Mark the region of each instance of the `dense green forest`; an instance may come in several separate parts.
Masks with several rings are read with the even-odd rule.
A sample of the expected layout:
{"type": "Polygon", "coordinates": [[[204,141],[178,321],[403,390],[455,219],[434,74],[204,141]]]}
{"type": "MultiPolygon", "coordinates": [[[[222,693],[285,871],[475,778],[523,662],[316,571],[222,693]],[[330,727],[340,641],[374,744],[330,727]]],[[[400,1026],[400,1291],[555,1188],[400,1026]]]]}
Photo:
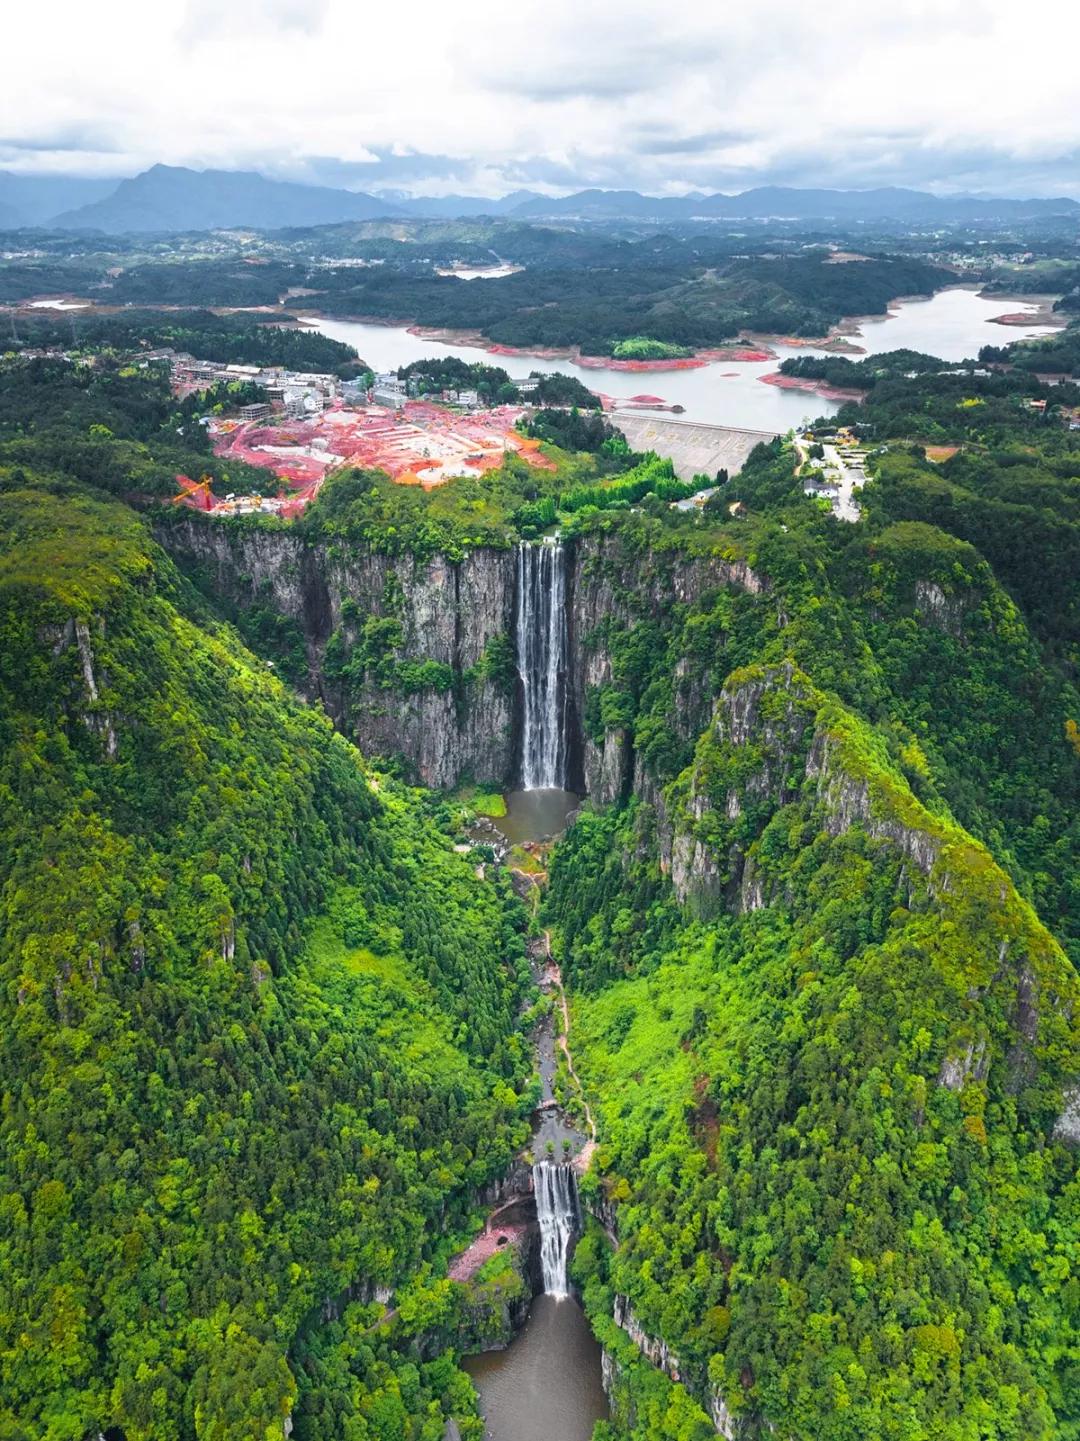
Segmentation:
{"type": "Polygon", "coordinates": [[[360,223],[236,239],[229,254],[225,242],[195,246],[192,237],[179,237],[176,246],[119,240],[115,253],[103,237],[97,250],[47,237],[41,253],[0,262],[0,304],[51,293],[78,293],[108,306],[284,307],[290,304],[341,316],[481,332],[492,341],[513,346],[578,347],[587,354],[649,357],[677,355],[728,341],[744,330],[811,336],[823,334],[845,315],[881,314],[897,295],[931,294],[955,277],[930,259],[876,249],[857,264],[832,264],[828,248],[788,236],[754,239],[677,230],[629,236],[603,229],[580,232],[514,222],[360,223]],[[525,268],[498,279],[467,283],[440,271],[457,263],[490,263],[495,257],[511,260],[525,268]]]}
{"type": "MultiPolygon", "coordinates": [[[[424,492],[363,470],[334,474],[288,537],[338,567],[362,556],[458,559],[478,545],[502,550],[556,526],[605,613],[579,639],[588,666],[580,743],[627,757],[613,804],[586,810],[554,852],[543,913],[571,994],[574,1057],[600,1129],[574,1273],[595,1331],[616,1364],[613,1414],[597,1441],[706,1441],[718,1414],[801,1441],[1068,1441],[1080,1437],[1080,1256],[1076,1136],[1060,1119],[1080,1078],[1080,438],[1066,423],[1079,389],[1042,384],[1024,346],[983,374],[906,351],[861,360],[800,358],[791,371],[863,394],[825,425],[855,425],[869,452],[859,522],[845,525],[805,497],[791,441],[762,446],[699,514],[670,506],[713,478],[681,483],[666,460],[630,454],[601,416],[557,389],[532,423],[545,465],[510,456],[501,469],[424,492]],[[613,1315],[618,1297],[677,1360],[677,1381],[647,1366],[613,1315]]],[[[216,471],[198,415],[246,396],[231,388],[177,402],[162,368],[127,363],[110,352],[131,345],[261,345],[263,326],[188,314],[102,323],[95,356],[0,361],[0,967],[4,971],[0,1135],[0,1435],[12,1441],[267,1441],[290,1433],[300,1441],[441,1441],[448,1416],[468,1441],[482,1433],[456,1353],[522,1283],[498,1257],[467,1294],[444,1265],[477,1223],[477,1197],[525,1141],[531,1088],[524,908],[489,851],[457,854],[449,805],[375,770],[282,682],[307,673],[300,632],[258,604],[242,615],[194,589],[150,536],[169,541],[175,471],[216,471]]],[[[890,261],[829,267],[813,256],[726,261],[717,289],[823,318],[856,272],[887,298],[890,261]]],[[[451,673],[397,663],[395,626],[354,616],[361,643],[320,658],[328,673],[401,690],[453,685],[451,673]]],[[[497,399],[505,371],[410,366],[433,385],[484,384],[497,399]]],[[[275,542],[287,525],[249,516],[222,528],[275,542]]],[[[507,690],[516,667],[506,640],[482,662],[507,690]]],[[[677,271],[664,240],[649,271],[677,271]]]]}
{"type": "Polygon", "coordinates": [[[179,576],[125,500],[172,494],[175,469],[214,468],[201,427],[188,423],[216,394],[175,402],[164,371],[125,366],[105,355],[92,364],[17,359],[0,366],[0,905],[5,1002],[0,1137],[0,1430],[14,1441],[77,1441],[98,1431],[136,1441],[279,1436],[289,1415],[296,1438],[438,1438],[452,1412],[466,1437],[476,1434],[475,1401],[453,1358],[462,1290],[438,1278],[454,1240],[467,1234],[479,1187],[502,1172],[525,1134],[520,1097],[530,1065],[517,1020],[524,977],[523,913],[501,872],[480,881],[473,860],[457,855],[424,797],[372,772],[318,713],[301,706],[179,576]],[[397,1311],[385,1327],[374,1290],[397,1287],[397,1311]]]}
{"type": "Polygon", "coordinates": [[[231,458],[227,463],[214,456],[200,417],[215,406],[231,408],[262,396],[250,386],[230,383],[177,400],[171,392],[167,365],[138,366],[104,353],[81,365],[56,356],[0,360],[0,464],[12,467],[16,476],[23,467],[76,479],[125,498],[169,497],[176,493],[176,473],[209,474],[222,488],[275,494],[280,484],[270,472],[231,458]]]}
{"type": "Polygon", "coordinates": [[[598,1229],[579,1247],[576,1270],[598,1332],[625,1362],[611,1435],[696,1440],[713,1431],[703,1409],[717,1395],[736,1419],[764,1418],[782,1434],[821,1438],[1056,1438],[1080,1435],[1080,1314],[1075,1293],[1077,1156],[1054,1126],[1079,1072],[1075,968],[1080,959],[1080,767],[1075,527],[1080,447],[1063,425],[1028,403],[1057,395],[1021,376],[974,378],[908,356],[842,364],[868,380],[866,402],[840,412],[877,446],[859,525],[842,525],[802,497],[789,446],[761,447],[730,488],[750,509],[738,523],[594,516],[591,529],[606,538],[606,578],[631,618],[607,629],[612,678],[590,695],[585,722],[598,742],[613,728],[629,734],[643,779],[623,806],[579,821],[555,855],[547,911],[574,997],[575,1057],[601,1112],[602,1145],[591,1184],[616,1212],[620,1244],[614,1255],[598,1229]],[[656,610],[653,588],[678,555],[745,557],[767,585],[758,595],[737,585],[656,610]],[[641,1366],[610,1319],[615,1294],[627,1296],[644,1331],[667,1342],[697,1406],[641,1366]],[[700,738],[681,707],[698,691],[721,698],[700,738]],[[943,464],[926,461],[924,439],[959,447],[943,464]]]}
{"type": "MultiPolygon", "coordinates": [[[[466,362],[454,356],[440,359],[424,358],[398,368],[399,379],[409,381],[420,395],[438,393],[445,389],[474,389],[483,402],[494,405],[520,400],[519,389],[505,369],[482,362],[466,362]]],[[[594,410],[600,410],[600,399],[575,377],[561,372],[545,373],[533,371],[529,375],[538,382],[528,397],[536,404],[594,410]]]]}
{"type": "Polygon", "coordinates": [[[43,312],[20,317],[6,343],[14,350],[50,347],[99,353],[108,349],[129,353],[168,347],[206,360],[334,373],[346,378],[369,370],[353,348],[310,329],[197,310],[175,312],[165,315],[157,311],[130,309],[115,313],[94,312],[86,315],[72,311],[62,318],[43,312]]]}
{"type": "Polygon", "coordinates": [[[5,991],[0,1320],[5,1435],[72,1439],[116,1426],[129,1438],[270,1436],[296,1404],[298,1436],[324,1436],[304,1418],[328,1405],[359,1417],[350,1435],[380,1437],[378,1387],[355,1376],[291,1371],[285,1355],[314,1309],[354,1285],[399,1285],[467,1215],[473,1189],[505,1168],[515,1139],[525,1051],[514,1025],[523,954],[518,907],[503,883],[480,883],[410,794],[371,774],[321,717],[299,706],[199,603],[122,504],[2,472],[3,960],[5,991]]]}

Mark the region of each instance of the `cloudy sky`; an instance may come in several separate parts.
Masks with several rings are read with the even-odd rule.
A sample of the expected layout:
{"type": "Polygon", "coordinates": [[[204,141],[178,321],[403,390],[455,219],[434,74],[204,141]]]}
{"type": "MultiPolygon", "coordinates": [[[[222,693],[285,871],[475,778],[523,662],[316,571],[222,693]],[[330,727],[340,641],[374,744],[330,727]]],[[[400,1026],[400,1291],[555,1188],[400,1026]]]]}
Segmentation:
{"type": "Polygon", "coordinates": [[[665,193],[741,189],[760,183],[847,186],[911,184],[943,191],[1080,195],[1080,5],[1074,0],[730,0],[471,0],[402,0],[395,4],[334,0],[56,0],[7,7],[4,24],[6,63],[0,93],[0,169],[120,177],[159,161],[190,166],[259,169],[268,174],[364,189],[495,195],[523,187],[553,192],[595,185],[665,193]]]}

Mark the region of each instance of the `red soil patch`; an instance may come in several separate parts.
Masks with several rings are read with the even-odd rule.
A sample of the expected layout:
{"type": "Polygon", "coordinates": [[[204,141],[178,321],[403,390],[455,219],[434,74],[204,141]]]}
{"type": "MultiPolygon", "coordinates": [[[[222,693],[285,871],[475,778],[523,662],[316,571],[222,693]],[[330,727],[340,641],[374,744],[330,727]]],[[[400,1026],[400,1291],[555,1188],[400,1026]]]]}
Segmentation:
{"type": "Polygon", "coordinates": [[[628,372],[681,371],[702,368],[708,364],[708,360],[699,356],[676,358],[641,360],[596,356],[577,355],[576,359],[581,368],[611,370],[628,372]]]}
{"type": "Polygon", "coordinates": [[[522,1241],[527,1231],[526,1225],[522,1223],[497,1224],[483,1231],[470,1246],[450,1263],[447,1274],[451,1280],[462,1282],[469,1280],[495,1252],[522,1241]]]}
{"type": "Polygon", "coordinates": [[[737,346],[698,351],[698,355],[712,362],[761,363],[775,358],[775,352],[767,348],[748,346],[737,346]]]}
{"type": "Polygon", "coordinates": [[[991,317],[989,323],[1013,327],[1023,327],[1042,326],[1047,324],[1047,316],[1038,312],[1014,312],[991,317]]]}
{"type": "Polygon", "coordinates": [[[959,446],[951,445],[933,445],[925,447],[926,459],[936,463],[942,463],[958,453],[959,446]]]}
{"type": "Polygon", "coordinates": [[[433,487],[459,474],[478,474],[502,465],[507,453],[519,453],[537,468],[553,468],[553,462],[539,451],[538,443],[518,434],[515,428],[521,416],[521,406],[503,406],[464,415],[427,401],[411,401],[397,413],[374,406],[350,411],[338,404],[319,415],[303,420],[276,424],[224,422],[214,431],[214,450],[219,456],[236,458],[270,470],[309,499],[329,471],[345,463],[382,470],[401,483],[433,487]]]}
{"type": "Polygon", "coordinates": [[[757,378],[762,382],[782,389],[815,394],[824,399],[839,402],[851,401],[862,402],[865,397],[865,392],[832,386],[826,382],[808,378],[785,375],[777,371],[757,378]]]}

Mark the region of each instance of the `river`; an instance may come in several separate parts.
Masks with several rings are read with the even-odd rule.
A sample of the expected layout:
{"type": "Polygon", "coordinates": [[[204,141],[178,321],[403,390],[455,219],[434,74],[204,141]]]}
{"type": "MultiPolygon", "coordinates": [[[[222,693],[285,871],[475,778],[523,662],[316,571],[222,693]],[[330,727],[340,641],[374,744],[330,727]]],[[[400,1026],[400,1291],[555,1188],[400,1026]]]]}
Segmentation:
{"type": "MultiPolygon", "coordinates": [[[[478,1393],[488,1441],[589,1441],[595,1422],[610,1415],[602,1383],[601,1352],[575,1296],[543,1294],[534,1296],[527,1323],[504,1350],[463,1357],[462,1365],[472,1378],[478,1393]]],[[[556,1040],[550,1019],[545,1018],[537,1028],[536,1040],[542,1091],[532,1137],[532,1150],[537,1159],[553,1166],[579,1151],[585,1139],[555,1103],[556,1040]]]]}
{"type": "MultiPolygon", "coordinates": [[[[838,406],[809,393],[785,390],[761,382],[761,377],[775,371],[780,359],[823,351],[772,344],[778,359],[764,362],[718,362],[693,370],[634,372],[581,366],[571,360],[529,356],[490,356],[479,347],[447,343],[411,334],[408,328],[319,317],[308,321],[323,334],[354,346],[365,361],[377,371],[391,370],[420,358],[456,356],[470,362],[487,358],[521,379],[531,371],[573,373],[590,389],[622,400],[644,393],[684,407],[683,419],[743,428],[783,432],[811,417],[834,413],[838,406]]],[[[943,290],[929,300],[900,300],[886,316],[864,319],[851,339],[871,353],[902,348],[918,350],[952,361],[975,357],[982,344],[1006,344],[1017,339],[1049,333],[1054,328],[1038,321],[1034,303],[1012,299],[982,297],[971,287],[943,290]],[[1026,312],[1034,317],[1030,328],[991,324],[995,315],[1026,312]]]]}

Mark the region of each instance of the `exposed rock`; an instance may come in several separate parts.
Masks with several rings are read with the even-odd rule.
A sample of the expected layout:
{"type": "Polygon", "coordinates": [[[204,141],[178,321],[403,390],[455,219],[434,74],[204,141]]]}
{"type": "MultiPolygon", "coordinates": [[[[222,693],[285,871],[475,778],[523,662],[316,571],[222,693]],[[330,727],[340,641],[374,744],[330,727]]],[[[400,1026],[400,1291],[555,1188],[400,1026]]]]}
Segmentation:
{"type": "Polygon", "coordinates": [[[1016,1093],[1031,1081],[1035,1071],[1034,1048],[1038,1037],[1039,1021],[1038,994],[1038,984],[1032,969],[1026,964],[1020,967],[1017,982],[1013,1027],[1016,1038],[1007,1055],[1008,1088],[1016,1093]]]}
{"type": "Polygon", "coordinates": [[[962,597],[948,596],[938,583],[924,579],[917,579],[914,588],[914,604],[916,615],[938,629],[954,635],[961,635],[967,605],[962,597]]]}
{"type": "Polygon", "coordinates": [[[710,1390],[709,1401],[709,1414],[718,1433],[729,1441],[734,1441],[739,1434],[736,1420],[732,1415],[722,1395],[717,1390],[710,1390]]]}
{"type": "MultiPolygon", "coordinates": [[[[766,589],[766,582],[743,560],[727,560],[713,554],[689,555],[679,549],[644,555],[630,554],[618,534],[597,534],[574,541],[570,659],[576,716],[583,717],[588,693],[612,682],[611,660],[604,637],[610,627],[622,630],[669,612],[676,605],[692,603],[708,592],[731,585],[758,595],[766,589]]],[[[585,787],[596,804],[607,804],[621,797],[631,785],[636,796],[651,802],[652,777],[636,762],[630,738],[620,731],[608,731],[599,744],[586,735],[581,735],[582,773],[585,787]]],[[[707,686],[685,658],[678,662],[674,676],[672,721],[677,735],[686,743],[696,739],[709,720],[711,698],[707,686]]]]}
{"type": "Polygon", "coordinates": [[[85,620],[79,619],[74,622],[74,631],[81,663],[85,692],[90,708],[82,712],[82,719],[87,728],[103,740],[105,753],[107,759],[114,759],[117,752],[117,737],[113,718],[110,712],[101,705],[101,698],[96,676],[89,627],[85,620]]]}
{"type": "Polygon", "coordinates": [[[304,638],[309,670],[308,697],[320,700],[339,727],[369,756],[403,756],[423,783],[449,789],[467,778],[509,782],[513,766],[514,699],[489,678],[471,675],[492,639],[513,633],[514,557],[508,550],[473,550],[458,564],[438,555],[428,560],[388,556],[355,546],[342,555],[326,545],[310,545],[290,530],[233,527],[192,517],[161,527],[158,538],[179,561],[198,566],[215,590],[236,604],[265,604],[295,622],[304,638]],[[370,616],[395,618],[403,633],[394,655],[400,663],[431,661],[451,668],[455,682],[449,691],[429,687],[409,694],[373,681],[353,680],[347,689],[324,667],[327,643],[338,632],[350,648],[359,642],[364,622],[370,616]]]}
{"type": "Polygon", "coordinates": [[[1080,1083],[1065,1089],[1062,1096],[1063,1107],[1052,1129],[1052,1138],[1072,1145],[1080,1145],[1080,1083]]]}
{"type": "Polygon", "coordinates": [[[972,1079],[979,1083],[985,1079],[989,1069],[986,1038],[981,1036],[976,1040],[971,1041],[962,1053],[949,1055],[942,1061],[937,1082],[942,1086],[957,1093],[972,1079]]]}
{"type": "Polygon", "coordinates": [[[586,790],[596,805],[603,806],[615,803],[624,796],[628,788],[632,772],[632,742],[629,733],[622,729],[610,729],[605,732],[602,744],[598,746],[589,739],[584,743],[584,781],[586,790]]]}
{"type": "Polygon", "coordinates": [[[627,1334],[641,1353],[653,1366],[662,1371],[675,1383],[682,1380],[678,1359],[664,1340],[650,1337],[637,1320],[628,1297],[616,1293],[613,1309],[614,1320],[627,1334]]]}
{"type": "Polygon", "coordinates": [[[896,818],[873,807],[868,780],[849,775],[835,756],[835,745],[826,733],[817,732],[806,761],[806,777],[818,779],[818,793],[826,811],[826,827],[830,835],[840,836],[858,824],[873,838],[886,841],[900,850],[924,876],[929,877],[940,857],[941,842],[927,831],[904,824],[896,818]]]}
{"type": "MultiPolygon", "coordinates": [[[[474,672],[492,639],[513,634],[515,575],[514,552],[491,548],[472,549],[459,563],[437,555],[428,560],[386,556],[366,548],[310,544],[290,529],[232,526],[190,514],[159,526],[158,539],[181,562],[197,568],[216,592],[237,605],[266,605],[296,623],[304,639],[309,675],[305,694],[321,701],[337,725],[369,756],[403,755],[419,779],[432,786],[451,788],[467,778],[513,784],[517,698],[474,672]],[[423,689],[411,694],[353,676],[346,687],[325,666],[327,642],[338,633],[349,650],[357,645],[368,616],[395,617],[403,630],[394,658],[402,663],[432,661],[452,669],[452,690],[423,689]]],[[[620,729],[609,730],[598,744],[583,734],[580,720],[589,690],[612,682],[610,658],[601,637],[605,624],[627,627],[729,584],[759,594],[767,584],[744,562],[707,554],[692,556],[678,549],[632,558],[618,536],[598,535],[569,542],[567,585],[570,673],[569,779],[572,788],[584,787],[598,804],[608,804],[649,783],[635,763],[631,735],[620,729]]],[[[710,697],[702,676],[683,660],[675,673],[673,722],[682,741],[692,741],[708,721],[710,697]]]]}

